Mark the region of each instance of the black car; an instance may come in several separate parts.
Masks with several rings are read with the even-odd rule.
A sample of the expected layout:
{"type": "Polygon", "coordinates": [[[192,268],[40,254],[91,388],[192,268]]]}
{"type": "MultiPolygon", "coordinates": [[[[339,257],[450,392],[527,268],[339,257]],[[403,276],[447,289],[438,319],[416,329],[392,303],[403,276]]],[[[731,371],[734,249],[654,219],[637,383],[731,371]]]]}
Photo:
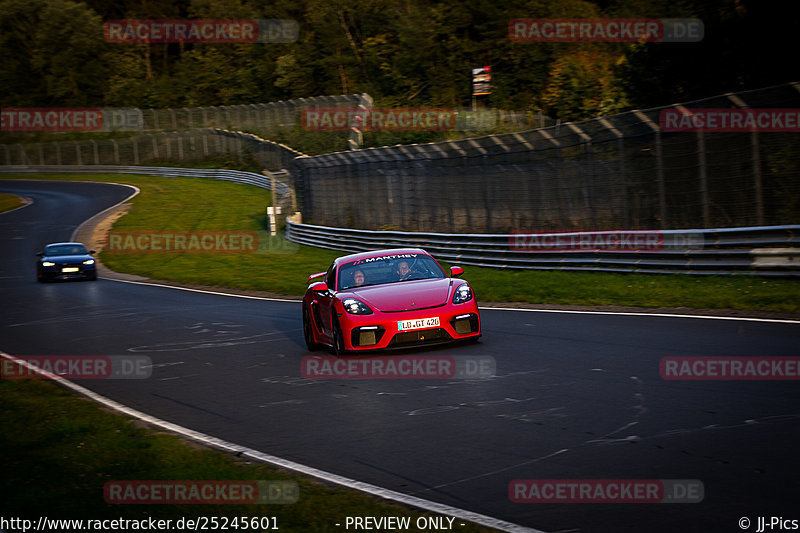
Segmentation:
{"type": "Polygon", "coordinates": [[[95,253],[94,249],[89,252],[82,243],[68,242],[48,244],[43,251],[36,254],[40,258],[37,262],[37,281],[42,282],[49,280],[62,279],[81,278],[91,280],[97,280],[97,273],[95,259],[90,255],[95,253]]]}

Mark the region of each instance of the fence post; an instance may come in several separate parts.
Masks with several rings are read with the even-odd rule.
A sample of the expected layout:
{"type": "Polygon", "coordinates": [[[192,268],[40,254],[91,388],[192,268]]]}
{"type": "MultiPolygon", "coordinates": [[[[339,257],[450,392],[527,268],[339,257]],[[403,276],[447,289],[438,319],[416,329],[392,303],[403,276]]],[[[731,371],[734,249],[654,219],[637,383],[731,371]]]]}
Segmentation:
{"type": "Polygon", "coordinates": [[[573,123],[567,123],[566,126],[576,133],[581,140],[582,144],[585,161],[588,165],[589,171],[587,181],[587,173],[585,169],[581,172],[584,177],[584,184],[586,197],[590,214],[592,227],[597,229],[597,212],[594,197],[594,191],[596,178],[595,174],[592,139],[589,135],[573,123]]]}
{"type": "Polygon", "coordinates": [[[185,159],[184,158],[183,137],[180,133],[176,135],[178,152],[178,158],[181,162],[185,159]]]}
{"type": "MultiPolygon", "coordinates": [[[[753,131],[750,135],[751,139],[754,181],[754,188],[756,208],[756,225],[764,225],[763,199],[761,165],[760,148],[760,143],[757,131],[753,131]]],[[[745,101],[739,96],[735,94],[727,94],[728,99],[740,108],[747,109],[750,108],[745,101]]]]}
{"type": "Polygon", "coordinates": [[[661,229],[667,229],[667,210],[662,147],[661,130],[660,126],[641,111],[636,110],[632,112],[645,124],[653,131],[654,137],[656,164],[656,177],[658,189],[659,203],[659,212],[661,229]]]}
{"type": "Polygon", "coordinates": [[[137,138],[133,137],[135,138],[132,138],[132,143],[134,159],[134,163],[135,165],[139,165],[140,163],[138,147],[137,138]]]}
{"type": "Polygon", "coordinates": [[[171,140],[169,136],[165,134],[164,134],[162,138],[164,143],[166,147],[166,156],[167,160],[171,160],[172,159],[172,155],[171,140]]]}
{"type": "Polygon", "coordinates": [[[699,175],[700,187],[702,202],[702,210],[703,224],[705,228],[710,228],[710,217],[709,194],[707,177],[705,135],[703,131],[697,131],[699,175]]]}
{"type": "Polygon", "coordinates": [[[628,189],[625,163],[624,146],[624,135],[607,119],[601,117],[598,121],[602,124],[617,137],[617,146],[620,178],[619,182],[621,185],[623,202],[622,203],[622,209],[623,225],[628,228],[630,224],[627,200],[627,191],[628,189]]]}
{"type": "Polygon", "coordinates": [[[756,209],[756,223],[760,226],[764,225],[764,207],[763,202],[762,179],[761,167],[760,146],[758,132],[754,131],[751,134],[751,138],[753,153],[753,164],[754,182],[756,209]]]}

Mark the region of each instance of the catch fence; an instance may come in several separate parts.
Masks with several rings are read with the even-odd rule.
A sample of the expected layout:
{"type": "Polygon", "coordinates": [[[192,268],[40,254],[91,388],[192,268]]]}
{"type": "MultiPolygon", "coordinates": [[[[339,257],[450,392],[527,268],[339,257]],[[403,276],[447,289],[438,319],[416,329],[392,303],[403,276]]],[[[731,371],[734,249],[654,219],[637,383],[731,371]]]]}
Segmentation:
{"type": "Polygon", "coordinates": [[[217,129],[203,129],[161,133],[109,139],[17,144],[0,144],[0,162],[5,165],[143,165],[157,166],[184,164],[188,162],[215,159],[225,159],[229,164],[271,170],[286,169],[293,159],[303,154],[283,145],[265,140],[251,134],[217,129]]]}
{"type": "Polygon", "coordinates": [[[433,231],[448,233],[511,233],[517,231],[569,231],[615,229],[673,229],[800,224],[800,135],[796,126],[794,131],[668,131],[663,124],[663,112],[702,109],[799,109],[800,105],[800,84],[793,83],[764,89],[717,96],[703,100],[521,132],[438,143],[384,147],[295,158],[290,168],[306,222],[317,225],[374,230],[433,231]]]}

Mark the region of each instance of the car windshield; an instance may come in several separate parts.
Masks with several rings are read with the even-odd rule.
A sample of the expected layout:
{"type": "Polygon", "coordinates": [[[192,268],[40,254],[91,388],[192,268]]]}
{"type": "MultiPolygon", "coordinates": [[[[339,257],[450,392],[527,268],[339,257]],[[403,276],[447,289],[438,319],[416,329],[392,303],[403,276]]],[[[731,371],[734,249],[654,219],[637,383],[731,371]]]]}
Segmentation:
{"type": "Polygon", "coordinates": [[[48,245],[45,249],[45,255],[50,256],[79,255],[83,255],[87,254],[86,248],[80,244],[60,244],[56,245],[48,245]]]}
{"type": "Polygon", "coordinates": [[[445,278],[446,274],[434,259],[424,254],[399,254],[374,258],[363,259],[341,265],[339,272],[339,289],[342,290],[360,287],[414,280],[437,278],[445,278]]]}

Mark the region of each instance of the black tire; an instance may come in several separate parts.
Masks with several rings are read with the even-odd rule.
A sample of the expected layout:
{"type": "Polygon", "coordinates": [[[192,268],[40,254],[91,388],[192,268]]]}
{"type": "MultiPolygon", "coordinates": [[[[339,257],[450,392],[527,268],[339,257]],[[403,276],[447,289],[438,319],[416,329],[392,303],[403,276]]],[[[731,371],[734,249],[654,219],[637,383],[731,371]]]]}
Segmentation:
{"type": "Polygon", "coordinates": [[[320,345],[314,341],[313,334],[311,330],[312,326],[310,319],[309,313],[307,307],[303,305],[302,315],[303,323],[303,327],[304,339],[307,347],[309,351],[315,351],[319,349],[320,345]]]}
{"type": "Polygon", "coordinates": [[[341,329],[337,320],[334,319],[333,330],[333,344],[331,348],[331,351],[334,356],[340,356],[344,355],[346,351],[345,348],[343,336],[341,329]]]}

